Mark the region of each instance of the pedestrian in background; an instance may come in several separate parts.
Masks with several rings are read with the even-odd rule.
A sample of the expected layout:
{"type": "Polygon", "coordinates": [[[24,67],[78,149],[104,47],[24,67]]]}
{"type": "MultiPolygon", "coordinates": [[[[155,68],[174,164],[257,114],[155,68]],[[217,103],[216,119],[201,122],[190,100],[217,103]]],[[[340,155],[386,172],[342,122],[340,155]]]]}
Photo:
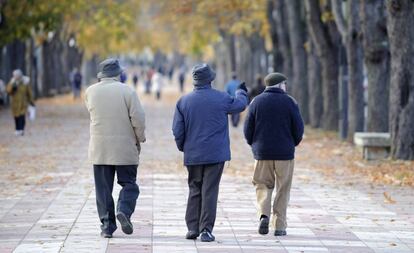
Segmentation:
{"type": "Polygon", "coordinates": [[[124,72],[122,72],[120,76],[120,82],[122,83],[126,83],[127,79],[127,74],[124,72]]]}
{"type": "MultiPolygon", "coordinates": [[[[237,75],[234,73],[232,73],[232,80],[231,80],[227,83],[225,87],[226,91],[230,96],[234,97],[237,89],[240,84],[240,82],[241,81],[237,80],[237,75]]],[[[237,127],[239,123],[240,119],[240,113],[232,113],[230,116],[232,124],[233,127],[237,127]]]]}
{"type": "Polygon", "coordinates": [[[153,89],[155,93],[157,101],[161,99],[161,95],[164,84],[164,80],[163,76],[162,71],[161,69],[157,69],[159,70],[153,74],[152,79],[152,83],[153,89]]]}
{"type": "Polygon", "coordinates": [[[182,65],[179,70],[178,78],[180,91],[182,94],[184,91],[184,85],[185,81],[186,69],[185,65],[182,65]]]}
{"type": "Polygon", "coordinates": [[[301,142],[304,130],[304,126],[297,102],[286,93],[286,77],[279,73],[271,73],[265,77],[265,84],[267,87],[264,92],[256,97],[250,104],[244,127],[244,134],[247,142],[251,147],[256,161],[254,170],[253,183],[256,189],[258,212],[260,223],[258,231],[261,235],[269,233],[269,219],[271,214],[272,196],[275,185],[276,185],[276,195],[273,202],[273,209],[272,226],[275,230],[273,235],[278,236],[286,235],[287,224],[286,219],[287,208],[289,200],[294,166],[294,159],[295,147],[301,142]]]}
{"type": "Polygon", "coordinates": [[[8,94],[11,98],[11,108],[12,112],[15,122],[15,136],[23,136],[24,134],[26,119],[26,115],[29,105],[34,106],[34,100],[30,84],[30,79],[27,77],[25,77],[20,69],[13,70],[13,76],[8,84],[6,88],[8,94]]]}
{"type": "Polygon", "coordinates": [[[228,123],[228,114],[242,112],[248,104],[247,91],[245,84],[241,84],[233,97],[212,88],[211,83],[215,78],[215,72],[206,64],[195,65],[192,71],[194,90],[190,93],[180,98],[176,105],[172,129],[178,149],[184,153],[184,164],[187,168],[188,174],[189,195],[187,205],[187,209],[185,218],[188,230],[186,239],[196,239],[201,234],[201,241],[207,242],[216,240],[212,233],[216,217],[217,202],[219,190],[219,185],[225,162],[230,160],[230,145],[228,123]]]}
{"type": "Polygon", "coordinates": [[[145,90],[145,94],[149,94],[151,93],[152,83],[152,77],[154,73],[154,71],[151,66],[146,72],[145,90]]]}
{"type": "Polygon", "coordinates": [[[81,91],[82,80],[82,76],[78,68],[74,68],[71,79],[72,79],[72,85],[73,95],[74,99],[76,99],[80,97],[81,91]]]}
{"type": "Polygon", "coordinates": [[[85,103],[90,115],[90,129],[89,158],[93,164],[96,194],[96,200],[98,213],[101,223],[101,236],[109,239],[117,228],[115,217],[114,202],[112,195],[115,172],[117,176],[117,182],[122,188],[119,194],[116,217],[120,223],[124,233],[129,234],[133,233],[133,226],[130,219],[135,209],[137,199],[139,195],[139,188],[136,182],[137,170],[141,148],[141,143],[145,142],[145,115],[136,92],[130,87],[120,82],[120,76],[123,71],[117,59],[108,59],[100,63],[98,77],[101,81],[90,86],[85,93],[85,103]]]}
{"type": "Polygon", "coordinates": [[[139,80],[138,75],[139,74],[135,73],[134,72],[132,80],[133,82],[134,89],[136,89],[138,84],[138,78],[139,80]]]}
{"type": "Polygon", "coordinates": [[[263,84],[262,77],[259,73],[256,77],[256,81],[254,86],[253,87],[250,91],[249,94],[249,98],[251,102],[255,97],[259,95],[265,90],[265,86],[263,84]]]}

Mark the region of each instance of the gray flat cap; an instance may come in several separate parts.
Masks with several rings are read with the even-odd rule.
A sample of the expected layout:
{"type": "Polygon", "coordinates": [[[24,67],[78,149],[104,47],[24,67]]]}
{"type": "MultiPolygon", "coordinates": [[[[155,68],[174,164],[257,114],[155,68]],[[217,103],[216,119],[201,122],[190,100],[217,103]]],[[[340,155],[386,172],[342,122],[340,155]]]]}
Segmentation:
{"type": "Polygon", "coordinates": [[[121,67],[118,60],[116,59],[110,58],[103,61],[99,64],[99,72],[97,75],[98,78],[103,78],[114,77],[118,76],[124,71],[121,67]]]}

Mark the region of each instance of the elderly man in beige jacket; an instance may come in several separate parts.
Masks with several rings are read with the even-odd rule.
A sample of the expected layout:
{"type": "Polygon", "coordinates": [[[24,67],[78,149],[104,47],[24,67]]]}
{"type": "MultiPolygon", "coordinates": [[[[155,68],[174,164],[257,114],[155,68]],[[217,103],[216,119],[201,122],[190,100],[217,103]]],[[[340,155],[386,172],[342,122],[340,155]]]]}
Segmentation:
{"type": "Polygon", "coordinates": [[[117,59],[108,59],[99,64],[100,71],[98,75],[99,82],[90,86],[85,93],[85,102],[90,115],[90,131],[89,158],[93,164],[94,170],[97,209],[101,223],[101,236],[109,239],[117,228],[115,217],[114,202],[112,195],[115,172],[117,176],[117,182],[122,186],[118,200],[116,217],[120,223],[124,233],[130,234],[134,231],[130,218],[135,209],[136,201],[139,194],[139,188],[136,183],[137,169],[139,161],[140,143],[145,142],[145,115],[137,95],[133,89],[120,82],[120,75],[123,71],[117,59]]]}

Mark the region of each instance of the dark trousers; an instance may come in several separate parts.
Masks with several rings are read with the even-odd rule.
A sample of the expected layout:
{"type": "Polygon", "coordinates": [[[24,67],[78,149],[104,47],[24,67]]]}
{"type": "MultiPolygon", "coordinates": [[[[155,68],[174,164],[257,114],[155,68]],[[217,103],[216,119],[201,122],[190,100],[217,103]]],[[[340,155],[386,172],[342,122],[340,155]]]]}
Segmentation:
{"type": "Polygon", "coordinates": [[[219,185],[224,166],[224,161],[223,163],[209,164],[203,165],[187,166],[188,174],[189,195],[187,205],[186,216],[185,218],[188,230],[201,232],[203,229],[207,229],[212,233],[216,217],[217,202],[219,190],[219,185]]]}
{"type": "Polygon", "coordinates": [[[231,114],[230,118],[231,117],[232,126],[234,127],[237,127],[239,123],[240,119],[240,113],[233,113],[235,114],[231,114]]]}
{"type": "Polygon", "coordinates": [[[125,165],[121,166],[107,165],[94,165],[94,173],[96,196],[96,200],[98,213],[101,223],[101,230],[111,234],[117,229],[115,217],[114,202],[112,195],[115,172],[117,175],[117,183],[122,186],[119,196],[117,206],[117,212],[123,212],[126,216],[130,217],[133,213],[135,209],[136,201],[139,195],[139,188],[136,183],[137,169],[137,165],[125,165]]]}
{"type": "Polygon", "coordinates": [[[16,117],[14,117],[15,121],[15,129],[18,130],[24,130],[25,126],[25,116],[24,114],[16,117]]]}

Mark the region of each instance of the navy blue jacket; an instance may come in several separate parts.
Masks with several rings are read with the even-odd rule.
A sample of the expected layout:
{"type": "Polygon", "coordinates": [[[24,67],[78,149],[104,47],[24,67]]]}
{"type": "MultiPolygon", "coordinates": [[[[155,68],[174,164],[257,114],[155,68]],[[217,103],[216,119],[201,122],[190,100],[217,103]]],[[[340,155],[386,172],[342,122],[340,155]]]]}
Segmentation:
{"type": "Polygon", "coordinates": [[[248,144],[252,147],[255,160],[290,160],[294,158],[295,147],[301,142],[304,130],[304,124],[296,101],[281,89],[274,87],[266,89],[263,93],[257,96],[250,105],[244,127],[244,134],[248,144]]]}
{"type": "Polygon", "coordinates": [[[195,86],[194,91],[182,97],[177,103],[175,111],[172,129],[178,149],[184,152],[184,165],[196,165],[217,163],[231,160],[230,151],[230,146],[228,124],[228,114],[243,112],[248,102],[247,93],[241,89],[237,90],[235,98],[223,92],[211,88],[211,85],[195,86]]]}

